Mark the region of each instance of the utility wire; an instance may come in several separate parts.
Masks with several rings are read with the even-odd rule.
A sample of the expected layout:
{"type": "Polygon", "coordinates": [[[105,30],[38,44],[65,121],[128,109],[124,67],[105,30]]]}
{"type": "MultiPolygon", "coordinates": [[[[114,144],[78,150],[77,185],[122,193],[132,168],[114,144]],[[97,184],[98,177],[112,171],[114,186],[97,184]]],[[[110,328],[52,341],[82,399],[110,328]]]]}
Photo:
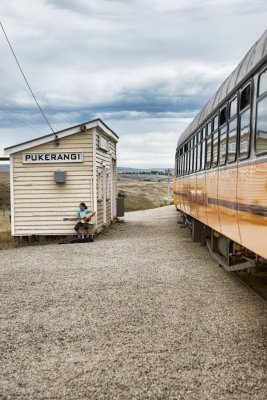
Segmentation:
{"type": "Polygon", "coordinates": [[[37,105],[45,120],[48,125],[53,133],[54,133],[54,131],[48,120],[43,111],[32,90],[30,85],[21,67],[14,51],[9,40],[2,24],[0,20],[0,24],[5,37],[12,53],[20,70],[23,77],[34,99],[37,105]]]}

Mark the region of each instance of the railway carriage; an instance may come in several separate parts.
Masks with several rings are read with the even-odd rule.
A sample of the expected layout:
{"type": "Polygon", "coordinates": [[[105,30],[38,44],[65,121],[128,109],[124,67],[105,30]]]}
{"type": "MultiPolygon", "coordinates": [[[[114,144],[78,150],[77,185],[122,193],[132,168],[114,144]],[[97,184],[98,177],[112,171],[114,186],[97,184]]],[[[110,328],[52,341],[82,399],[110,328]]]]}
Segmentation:
{"type": "Polygon", "coordinates": [[[191,228],[193,239],[207,244],[214,257],[228,270],[236,270],[266,262],[267,256],[267,69],[267,29],[259,40],[252,47],[244,58],[215,94],[181,135],[178,141],[175,160],[174,201],[178,210],[182,212],[184,224],[191,228]]]}

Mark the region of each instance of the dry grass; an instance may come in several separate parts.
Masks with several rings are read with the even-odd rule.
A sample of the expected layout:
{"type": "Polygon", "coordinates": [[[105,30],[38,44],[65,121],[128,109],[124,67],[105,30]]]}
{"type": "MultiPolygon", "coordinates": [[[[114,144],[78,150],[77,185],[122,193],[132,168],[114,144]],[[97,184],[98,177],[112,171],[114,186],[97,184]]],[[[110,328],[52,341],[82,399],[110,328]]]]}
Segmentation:
{"type": "Polygon", "coordinates": [[[10,212],[11,211],[8,210],[4,211],[0,211],[0,250],[2,249],[11,248],[15,247],[15,241],[13,237],[11,235],[10,216],[10,212]]]}
{"type": "Polygon", "coordinates": [[[9,173],[7,172],[2,172],[1,170],[0,175],[0,207],[7,206],[11,205],[10,204],[10,182],[9,173]]]}
{"type": "MultiPolygon", "coordinates": [[[[118,181],[118,189],[119,195],[125,198],[125,207],[126,211],[133,211],[137,210],[148,209],[170,204],[170,203],[163,200],[168,196],[168,182],[164,181],[164,182],[157,181],[151,182],[135,180],[131,179],[132,180],[122,180],[118,181]]],[[[170,183],[169,190],[171,196],[172,194],[172,183],[170,183]]]]}

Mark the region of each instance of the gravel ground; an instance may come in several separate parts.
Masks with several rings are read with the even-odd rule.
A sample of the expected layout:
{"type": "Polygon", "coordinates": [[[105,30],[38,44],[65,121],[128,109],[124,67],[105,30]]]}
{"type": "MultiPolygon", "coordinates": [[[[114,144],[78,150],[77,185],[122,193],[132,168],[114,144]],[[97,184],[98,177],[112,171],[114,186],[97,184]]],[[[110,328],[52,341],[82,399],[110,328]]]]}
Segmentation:
{"type": "Polygon", "coordinates": [[[266,378],[267,372],[266,340],[267,326],[267,307],[222,269],[217,267],[205,249],[190,240],[188,233],[176,225],[177,215],[172,206],[127,214],[124,223],[117,223],[100,236],[95,243],[30,247],[1,251],[1,290],[0,399],[78,399],[101,400],[181,399],[196,400],[216,399],[267,400],[266,378]]]}

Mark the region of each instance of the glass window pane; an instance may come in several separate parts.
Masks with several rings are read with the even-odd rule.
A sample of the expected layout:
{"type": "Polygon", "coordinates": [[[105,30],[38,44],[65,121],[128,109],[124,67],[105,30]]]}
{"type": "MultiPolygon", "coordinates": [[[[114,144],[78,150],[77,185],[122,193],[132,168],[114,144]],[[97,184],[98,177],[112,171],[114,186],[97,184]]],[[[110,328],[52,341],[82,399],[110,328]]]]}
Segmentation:
{"type": "Polygon", "coordinates": [[[194,172],[193,171],[194,159],[194,148],[192,148],[190,154],[190,173],[194,172]]]}
{"type": "Polygon", "coordinates": [[[205,154],[206,144],[206,140],[203,140],[202,145],[202,154],[201,169],[203,170],[205,167],[205,154]]]}
{"type": "Polygon", "coordinates": [[[197,170],[198,172],[201,168],[201,143],[198,144],[197,157],[197,170]]]}
{"type": "Polygon", "coordinates": [[[196,172],[197,170],[197,148],[198,150],[197,146],[195,146],[194,151],[194,165],[193,172],[196,172]]]}
{"type": "Polygon", "coordinates": [[[229,127],[228,144],[228,162],[234,162],[236,159],[237,141],[237,118],[234,119],[234,120],[229,123],[229,127]]]}
{"type": "Polygon", "coordinates": [[[237,114],[237,98],[236,96],[232,102],[231,100],[230,107],[230,118],[234,117],[233,116],[237,114]]]}
{"type": "Polygon", "coordinates": [[[249,156],[250,135],[250,109],[249,109],[240,116],[240,148],[239,150],[240,158],[248,158],[249,156]]]}
{"type": "Polygon", "coordinates": [[[257,111],[257,115],[256,134],[256,152],[258,153],[267,151],[267,97],[266,97],[259,102],[258,101],[257,111]]]}
{"type": "Polygon", "coordinates": [[[227,106],[223,108],[220,112],[220,126],[222,126],[225,122],[226,124],[227,118],[227,106]]]}
{"type": "Polygon", "coordinates": [[[250,90],[250,86],[249,84],[246,88],[241,91],[240,102],[240,110],[241,110],[247,107],[250,103],[251,92],[250,90]]]}
{"type": "Polygon", "coordinates": [[[205,168],[208,169],[211,167],[212,150],[212,140],[211,136],[208,140],[207,138],[207,142],[206,159],[205,168]]]}
{"type": "Polygon", "coordinates": [[[213,166],[217,166],[218,162],[218,132],[215,132],[213,136],[213,160],[212,164],[213,166]]]}
{"type": "Polygon", "coordinates": [[[214,131],[218,129],[218,114],[215,118],[214,116],[213,123],[213,129],[214,131]]]}
{"type": "Polygon", "coordinates": [[[226,162],[226,158],[227,150],[226,152],[227,146],[226,148],[227,140],[227,125],[226,125],[221,129],[220,134],[220,144],[219,159],[219,163],[220,165],[224,165],[226,162]]]}
{"type": "Polygon", "coordinates": [[[258,96],[262,95],[263,93],[267,91],[267,68],[260,76],[259,81],[258,96]]]}
{"type": "Polygon", "coordinates": [[[187,172],[189,175],[190,171],[190,160],[191,162],[190,154],[190,150],[188,153],[188,163],[187,172]]]}
{"type": "Polygon", "coordinates": [[[211,122],[209,122],[207,126],[207,135],[208,137],[211,133],[211,122]]]}

